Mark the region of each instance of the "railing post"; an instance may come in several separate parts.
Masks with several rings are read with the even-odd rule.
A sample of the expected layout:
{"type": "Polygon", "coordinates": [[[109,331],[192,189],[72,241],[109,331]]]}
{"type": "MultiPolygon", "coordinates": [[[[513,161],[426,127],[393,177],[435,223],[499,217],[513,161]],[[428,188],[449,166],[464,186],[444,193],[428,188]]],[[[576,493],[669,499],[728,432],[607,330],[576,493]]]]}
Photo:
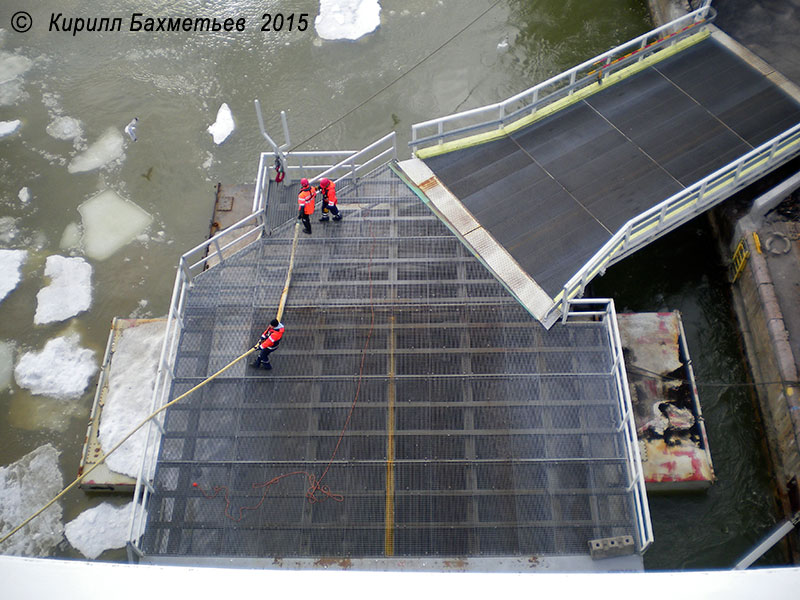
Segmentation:
{"type": "Polygon", "coordinates": [[[186,282],[191,282],[191,276],[185,258],[182,256],[179,261],[179,266],[183,273],[186,282]]]}
{"type": "Polygon", "coordinates": [[[561,319],[563,323],[566,323],[568,314],[568,306],[569,302],[568,295],[568,288],[566,284],[563,288],[562,297],[562,315],[561,319]]]}
{"type": "Polygon", "coordinates": [[[440,146],[443,142],[443,137],[444,125],[443,121],[439,121],[438,126],[438,143],[440,146]]]}
{"type": "Polygon", "coordinates": [[[222,263],[223,259],[222,252],[219,245],[219,241],[218,237],[215,236],[214,240],[213,240],[220,263],[222,263]]]}

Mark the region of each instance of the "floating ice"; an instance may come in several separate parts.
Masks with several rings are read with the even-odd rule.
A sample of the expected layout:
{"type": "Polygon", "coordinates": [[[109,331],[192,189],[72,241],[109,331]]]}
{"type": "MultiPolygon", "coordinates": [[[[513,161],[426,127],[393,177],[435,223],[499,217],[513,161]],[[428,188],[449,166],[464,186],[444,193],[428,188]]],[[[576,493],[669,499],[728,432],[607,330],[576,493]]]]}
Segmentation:
{"type": "Polygon", "coordinates": [[[13,217],[7,216],[5,217],[0,217],[0,243],[8,243],[15,239],[19,232],[17,226],[17,220],[13,217]]]}
{"type": "Polygon", "coordinates": [[[235,127],[231,111],[227,104],[223,102],[218,111],[215,123],[208,127],[208,132],[212,135],[214,143],[218,145],[224,142],[227,137],[231,134],[235,127]]]}
{"type": "Polygon", "coordinates": [[[4,83],[15,79],[20,75],[24,73],[32,67],[33,62],[26,57],[2,51],[0,51],[0,83],[4,83]]]}
{"type": "Polygon", "coordinates": [[[66,320],[89,308],[91,304],[91,284],[92,266],[82,258],[67,258],[56,255],[47,257],[44,275],[51,278],[51,283],[39,291],[37,295],[37,307],[34,317],[34,324],[41,324],[66,320]]]}
{"type": "MultiPolygon", "coordinates": [[[[40,447],[6,467],[0,468],[0,537],[6,534],[53,498],[62,489],[63,479],[58,464],[58,452],[50,443],[40,447]]],[[[62,509],[59,503],[55,503],[8,540],[0,545],[0,554],[39,557],[47,556],[63,540],[64,528],[62,521],[62,509]]]]}
{"type": "Polygon", "coordinates": [[[14,104],[21,100],[25,99],[27,95],[23,90],[21,81],[16,80],[0,83],[0,106],[9,106],[14,104]]]}
{"type": "Polygon", "coordinates": [[[82,512],[78,517],[66,524],[65,529],[65,534],[71,545],[89,559],[95,559],[105,550],[126,547],[132,502],[118,507],[106,502],[82,512]]]}
{"type": "Polygon", "coordinates": [[[79,397],[85,390],[89,381],[97,370],[93,351],[80,347],[77,333],[49,340],[41,352],[29,352],[24,354],[17,363],[14,372],[17,385],[30,390],[33,394],[50,396],[63,399],[79,397]]]}
{"type": "Polygon", "coordinates": [[[5,390],[10,386],[12,378],[14,346],[8,342],[0,340],[0,391],[5,390]]]}
{"type": "Polygon", "coordinates": [[[21,268],[27,258],[27,250],[16,250],[0,249],[0,301],[2,301],[18,284],[21,279],[21,268]]]}
{"type": "MultiPolygon", "coordinates": [[[[113,447],[138,424],[150,414],[153,387],[166,326],[166,321],[153,321],[125,329],[116,346],[108,377],[108,390],[103,409],[99,432],[100,445],[106,452],[113,447]]],[[[114,471],[134,477],[138,475],[146,439],[146,427],[143,427],[105,461],[107,466],[114,471]]]]}
{"type": "Polygon", "coordinates": [[[74,118],[67,116],[61,116],[54,119],[46,128],[47,134],[57,139],[68,140],[82,136],[82,125],[80,121],[74,118]]]}
{"type": "Polygon", "coordinates": [[[355,40],[375,30],[380,25],[380,12],[381,8],[378,0],[320,0],[320,12],[315,21],[315,29],[321,38],[331,40],[344,39],[355,40]]]}
{"type": "Polygon", "coordinates": [[[73,158],[67,167],[68,173],[76,173],[90,171],[101,167],[123,156],[124,140],[121,133],[116,129],[112,127],[104,132],[102,136],[83,153],[73,158]]]}
{"type": "Polygon", "coordinates": [[[79,224],[72,222],[66,225],[60,241],[60,248],[63,250],[71,250],[79,247],[81,242],[81,230],[79,224]]]}
{"type": "Polygon", "coordinates": [[[24,187],[19,190],[18,195],[19,200],[23,203],[26,203],[30,201],[31,197],[30,191],[28,187],[24,187]]]}
{"type": "Polygon", "coordinates": [[[133,203],[121,197],[112,190],[107,190],[100,193],[81,204],[78,208],[82,218],[83,230],[83,244],[86,255],[97,260],[104,260],[112,255],[118,250],[132,241],[150,225],[153,217],[133,203]]]}
{"type": "Polygon", "coordinates": [[[21,121],[17,119],[18,120],[6,121],[0,121],[0,138],[8,136],[14,133],[21,125],[21,121]]]}

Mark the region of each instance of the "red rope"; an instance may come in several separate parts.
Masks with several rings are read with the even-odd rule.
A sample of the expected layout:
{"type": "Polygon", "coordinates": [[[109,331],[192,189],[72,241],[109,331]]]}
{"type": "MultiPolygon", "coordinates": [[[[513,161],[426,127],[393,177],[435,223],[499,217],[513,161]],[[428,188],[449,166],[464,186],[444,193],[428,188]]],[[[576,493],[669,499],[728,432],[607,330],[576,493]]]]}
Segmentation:
{"type": "Polygon", "coordinates": [[[343,427],[339,435],[331,456],[325,468],[319,478],[307,471],[295,471],[277,476],[267,481],[252,484],[252,490],[263,489],[260,499],[255,505],[238,507],[238,516],[234,516],[231,510],[231,502],[229,488],[225,486],[216,486],[212,488],[213,493],[207,494],[197,482],[193,483],[193,487],[197,487],[206,499],[213,499],[224,493],[225,503],[224,516],[239,523],[244,517],[244,512],[258,510],[264,502],[269,488],[284,478],[296,475],[304,475],[309,483],[305,495],[306,499],[311,503],[317,503],[330,499],[340,503],[345,499],[342,495],[331,492],[328,486],[322,485],[322,481],[328,473],[337,454],[350,422],[360,394],[367,351],[374,329],[375,317],[371,269],[373,257],[375,240],[370,222],[369,229],[372,240],[368,265],[369,295],[371,316],[370,327],[362,351],[356,392],[343,427]],[[317,497],[318,493],[323,494],[323,498],[317,497]]]}

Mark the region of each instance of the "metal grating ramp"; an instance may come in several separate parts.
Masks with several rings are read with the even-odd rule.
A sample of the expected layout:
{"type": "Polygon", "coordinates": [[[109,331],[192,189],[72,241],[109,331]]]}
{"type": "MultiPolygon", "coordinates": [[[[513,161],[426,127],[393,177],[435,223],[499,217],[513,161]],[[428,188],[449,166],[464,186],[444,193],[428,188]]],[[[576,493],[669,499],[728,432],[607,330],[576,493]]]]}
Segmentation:
{"type": "MultiPolygon", "coordinates": [[[[284,319],[286,334],[269,373],[242,363],[168,410],[142,548],[149,560],[192,557],[218,560],[302,557],[395,558],[589,555],[588,540],[634,534],[636,525],[606,325],[592,321],[558,324],[548,331],[531,317],[387,166],[359,183],[358,198],[343,196],[344,221],[313,225],[314,235],[301,237],[284,319]]],[[[187,390],[249,348],[274,315],[288,265],[292,223],[197,277],[187,298],[171,398],[187,390]]]]}

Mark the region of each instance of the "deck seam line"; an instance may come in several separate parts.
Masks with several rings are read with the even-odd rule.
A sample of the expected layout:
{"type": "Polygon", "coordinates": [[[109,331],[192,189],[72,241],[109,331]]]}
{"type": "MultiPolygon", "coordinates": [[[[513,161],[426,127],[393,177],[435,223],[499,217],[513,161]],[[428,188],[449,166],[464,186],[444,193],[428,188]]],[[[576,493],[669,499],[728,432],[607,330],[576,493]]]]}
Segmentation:
{"type": "Polygon", "coordinates": [[[755,147],[745,139],[730,127],[730,126],[715,115],[706,107],[697,100],[687,91],[669,77],[654,66],[653,69],[668,82],[697,105],[710,116],[716,122],[723,126],[723,128],[729,131],[740,140],[751,150],[755,147]]]}
{"type": "Polygon", "coordinates": [[[636,148],[660,170],[679,185],[681,189],[685,189],[687,187],[683,184],[671,173],[637,143],[620,129],[588,101],[587,104],[591,109],[593,111],[636,148]]]}
{"type": "MultiPolygon", "coordinates": [[[[562,182],[558,179],[543,165],[538,161],[515,139],[513,135],[508,135],[509,139],[544,172],[562,189],[593,219],[611,236],[613,236],[615,232],[610,231],[585,205],[566,188],[562,182]]],[[[585,103],[586,99],[582,99],[578,103],[585,103]]]]}

